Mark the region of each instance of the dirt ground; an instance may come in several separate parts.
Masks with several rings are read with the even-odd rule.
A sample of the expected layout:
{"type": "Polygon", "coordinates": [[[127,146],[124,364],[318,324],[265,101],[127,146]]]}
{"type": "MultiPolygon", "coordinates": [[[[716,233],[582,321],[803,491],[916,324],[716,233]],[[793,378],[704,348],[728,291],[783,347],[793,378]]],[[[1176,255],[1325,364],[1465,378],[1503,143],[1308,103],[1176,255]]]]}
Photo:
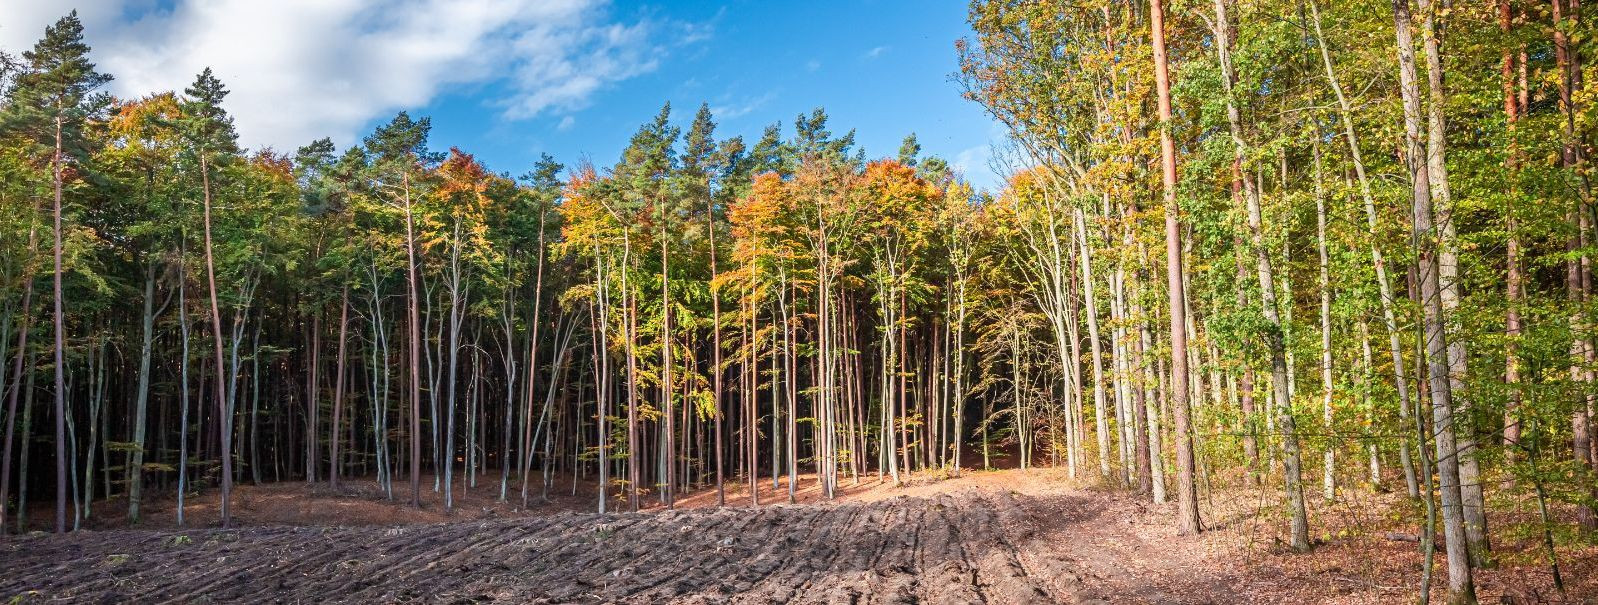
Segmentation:
{"type": "MultiPolygon", "coordinates": [[[[715,508],[714,489],[687,495],[674,510],[596,515],[591,496],[570,496],[570,478],[554,492],[556,499],[522,511],[514,487],[510,503],[498,503],[498,476],[475,490],[462,490],[456,511],[443,513],[430,489],[422,511],[387,501],[369,482],[355,482],[343,493],[296,484],[241,487],[235,496],[240,529],[112,529],[0,538],[0,598],[28,602],[133,602],[758,603],[803,602],[852,603],[1412,603],[1420,575],[1415,543],[1384,537],[1400,527],[1382,512],[1403,504],[1397,496],[1369,493],[1316,509],[1312,520],[1319,542],[1313,555],[1290,554],[1279,546],[1279,521],[1249,493],[1212,494],[1205,504],[1207,532],[1199,536],[1178,536],[1169,521],[1174,511],[1126,494],[1079,486],[1052,469],[912,478],[905,487],[846,480],[836,502],[823,502],[812,481],[801,481],[795,505],[786,504],[787,486],[760,481],[762,506],[751,511],[746,490],[728,485],[728,508],[715,508]]],[[[1556,593],[1537,539],[1507,533],[1497,541],[1502,563],[1477,575],[1482,603],[1598,602],[1598,547],[1560,547],[1567,594],[1556,593]]],[[[214,517],[214,501],[201,497],[187,511],[192,524],[214,517]]],[[[158,528],[170,514],[169,503],[155,502],[148,518],[158,528]]],[[[109,526],[117,521],[109,506],[97,521],[109,526]]]]}

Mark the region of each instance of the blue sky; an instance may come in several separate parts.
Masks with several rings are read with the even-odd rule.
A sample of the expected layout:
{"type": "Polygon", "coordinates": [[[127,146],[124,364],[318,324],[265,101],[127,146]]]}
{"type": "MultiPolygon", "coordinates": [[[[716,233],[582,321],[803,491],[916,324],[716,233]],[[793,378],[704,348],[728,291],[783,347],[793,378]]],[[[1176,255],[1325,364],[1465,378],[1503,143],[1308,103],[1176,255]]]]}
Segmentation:
{"type": "MultiPolygon", "coordinates": [[[[958,68],[953,42],[967,33],[964,2],[888,0],[780,2],[746,0],[718,3],[603,0],[80,0],[77,5],[100,67],[118,77],[111,91],[126,98],[185,86],[202,67],[212,66],[233,92],[228,100],[245,144],[290,149],[320,135],[347,146],[400,109],[434,118],[433,147],[460,146],[496,170],[519,174],[543,151],[570,165],[586,156],[602,167],[613,164],[632,132],[669,100],[677,121],[685,124],[702,101],[715,110],[719,136],[758,137],[763,126],[781,120],[787,133],[796,114],[825,106],[836,134],[852,129],[870,157],[892,156],[906,133],[916,132],[924,151],[950,160],[981,188],[998,182],[988,165],[991,144],[1003,133],[976,105],[962,99],[951,76],[958,68]]],[[[15,15],[0,26],[0,47],[15,51],[28,47],[68,6],[49,0],[0,0],[0,14],[15,15]]]]}
{"type": "Polygon", "coordinates": [[[740,133],[752,143],[765,125],[781,120],[787,134],[796,115],[818,106],[826,107],[835,134],[856,128],[858,141],[872,157],[895,154],[904,135],[915,131],[925,151],[962,164],[971,180],[985,186],[993,181],[986,160],[995,125],[975,104],[962,99],[951,76],[958,68],[953,42],[967,32],[964,3],[891,1],[783,3],[746,0],[722,5],[625,3],[614,7],[615,12],[651,15],[705,25],[704,39],[670,48],[655,71],[614,83],[593,96],[590,106],[566,113],[516,121],[483,109],[485,100],[505,93],[499,90],[463,90],[442,96],[423,111],[434,116],[436,140],[458,142],[496,166],[529,164],[539,151],[547,151],[568,163],[585,153],[601,166],[613,162],[636,127],[654,115],[663,102],[671,101],[677,121],[686,123],[702,101],[711,104],[722,137],[740,133]]]}

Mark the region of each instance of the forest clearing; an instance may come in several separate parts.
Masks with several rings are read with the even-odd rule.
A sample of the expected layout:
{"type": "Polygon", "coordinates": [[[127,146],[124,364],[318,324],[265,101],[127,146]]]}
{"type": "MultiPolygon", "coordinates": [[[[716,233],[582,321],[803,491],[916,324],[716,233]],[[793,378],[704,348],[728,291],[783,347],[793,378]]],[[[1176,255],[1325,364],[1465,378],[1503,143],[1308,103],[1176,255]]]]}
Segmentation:
{"type": "MultiPolygon", "coordinates": [[[[21,602],[206,602],[781,603],[1364,603],[1411,602],[1419,559],[1412,546],[1387,534],[1407,529],[1380,514],[1399,500],[1388,493],[1312,511],[1332,531],[1308,559],[1283,548],[1277,522],[1253,511],[1252,494],[1222,494],[1241,501],[1211,504],[1228,519],[1201,537],[1181,535],[1164,520],[1171,510],[1103,489],[1076,487],[1061,469],[970,471],[965,477],[912,479],[906,487],[866,483],[824,502],[812,474],[800,477],[801,504],[715,508],[712,490],[686,496],[674,510],[599,515],[562,498],[524,513],[493,509],[492,489],[480,493],[484,507],[462,505],[455,514],[407,518],[408,506],[383,502],[377,493],[341,496],[296,485],[263,485],[258,491],[292,490],[293,494],[255,495],[244,485],[236,493],[239,529],[91,530],[57,540],[41,535],[14,540],[0,548],[8,564],[0,595],[27,595],[21,602]],[[271,509],[307,505],[319,508],[291,513],[271,509]]],[[[1502,546],[1512,562],[1480,575],[1483,601],[1511,603],[1561,602],[1546,569],[1519,551],[1536,550],[1536,541],[1510,540],[1502,546]]],[[[1568,553],[1569,595],[1598,595],[1598,547],[1568,553]]],[[[215,511],[215,501],[196,503],[196,517],[215,511]]],[[[763,498],[783,494],[762,480],[763,498]]]]}
{"type": "Polygon", "coordinates": [[[983,0],[931,2],[692,3],[645,0],[355,0],[274,4],[242,0],[95,0],[79,10],[34,0],[0,1],[0,599],[30,601],[663,602],[1248,602],[1589,603],[1598,600],[1598,169],[1598,54],[1579,0],[1210,0],[983,0]]]}

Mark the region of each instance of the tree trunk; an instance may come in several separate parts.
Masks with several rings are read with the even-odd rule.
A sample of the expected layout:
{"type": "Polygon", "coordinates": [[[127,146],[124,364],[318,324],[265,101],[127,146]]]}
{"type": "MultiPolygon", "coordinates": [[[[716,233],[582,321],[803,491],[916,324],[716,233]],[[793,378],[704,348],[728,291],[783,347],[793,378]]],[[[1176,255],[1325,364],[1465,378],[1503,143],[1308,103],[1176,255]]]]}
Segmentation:
{"type": "Polygon", "coordinates": [[[1427,168],[1437,237],[1439,281],[1444,327],[1448,332],[1447,360],[1449,369],[1450,393],[1455,406],[1456,434],[1461,493],[1468,551],[1473,566],[1482,567],[1490,563],[1490,550],[1481,473],[1476,455],[1472,403],[1466,396],[1467,355],[1465,339],[1459,335],[1457,320],[1460,302],[1458,268],[1459,247],[1452,215],[1453,207],[1446,161],[1446,139],[1445,118],[1446,104],[1437,10],[1432,0],[1418,0],[1423,17],[1423,47],[1426,57],[1429,98],[1426,106],[1428,119],[1427,168]]]}
{"type": "Polygon", "coordinates": [[[1292,411],[1292,400],[1288,376],[1283,322],[1278,311],[1273,267],[1264,237],[1258,187],[1246,174],[1244,178],[1248,228],[1251,236],[1251,246],[1255,254],[1263,313],[1269,326],[1266,335],[1270,358],[1276,429],[1281,434],[1284,479],[1291,515],[1291,547],[1300,553],[1309,550],[1307,515],[1303,494],[1301,463],[1296,423],[1292,411]]]}
{"type": "Polygon", "coordinates": [[[189,395],[189,379],[190,337],[187,311],[186,284],[187,278],[185,257],[187,250],[181,250],[179,256],[179,276],[178,293],[181,348],[178,391],[180,400],[180,417],[178,473],[176,507],[176,523],[181,528],[184,524],[185,494],[187,488],[188,453],[189,395]]]}
{"type": "MultiPolygon", "coordinates": [[[[66,445],[65,363],[64,359],[65,335],[63,305],[63,262],[62,203],[63,173],[62,118],[58,115],[55,119],[55,146],[52,158],[53,188],[53,253],[54,269],[53,273],[54,375],[56,482],[56,500],[55,533],[66,532],[66,508],[68,484],[68,465],[66,445]]],[[[222,510],[226,511],[225,499],[222,510]]]]}
{"type": "MultiPolygon", "coordinates": [[[[24,389],[24,368],[29,367],[29,383],[32,375],[27,348],[31,322],[31,309],[33,289],[33,280],[31,274],[24,280],[24,290],[22,299],[20,329],[17,339],[17,352],[13,364],[12,377],[10,390],[6,394],[6,423],[3,450],[0,450],[0,536],[6,532],[6,512],[10,501],[11,469],[11,456],[17,420],[17,413],[19,396],[24,389]]],[[[30,228],[30,241],[29,250],[34,250],[36,242],[36,229],[30,228]]],[[[26,515],[19,503],[18,514],[21,518],[26,515]]],[[[22,449],[27,450],[25,437],[22,449]]]]}
{"type": "MultiPolygon", "coordinates": [[[[1505,407],[1503,439],[1505,462],[1514,463],[1520,444],[1521,427],[1517,411],[1522,401],[1519,350],[1522,327],[1520,308],[1524,298],[1522,281],[1521,246],[1517,214],[1521,200],[1517,195],[1504,207],[1506,239],[1505,252],[1506,264],[1505,360],[1504,381],[1508,393],[1505,407]]],[[[1515,56],[1507,46],[1502,53],[1501,72],[1507,143],[1505,166],[1509,174],[1511,193],[1521,192],[1517,127],[1521,106],[1516,90],[1515,56]]],[[[1500,30],[1507,36],[1511,31],[1512,12],[1509,0],[1500,0],[1498,4],[1500,30]]],[[[1513,486],[1513,474],[1508,474],[1505,482],[1506,486],[1513,486]]]]}
{"type": "Polygon", "coordinates": [[[715,226],[715,209],[713,199],[707,198],[706,214],[709,239],[709,256],[711,277],[710,294],[712,310],[712,420],[714,424],[715,476],[717,495],[717,507],[725,506],[724,463],[723,429],[725,420],[722,405],[723,375],[719,284],[716,283],[719,277],[717,261],[717,244],[715,226]]]}
{"type": "MultiPolygon", "coordinates": [[[[1385,257],[1379,247],[1378,219],[1370,183],[1362,157],[1352,117],[1352,108],[1338,79],[1327,46],[1317,43],[1327,78],[1338,101],[1341,123],[1359,185],[1368,227],[1371,255],[1378,285],[1384,325],[1387,331],[1395,385],[1398,394],[1401,423],[1407,419],[1412,405],[1408,377],[1404,362],[1399,328],[1397,323],[1392,282],[1388,275],[1385,257]]],[[[1405,438],[1398,443],[1410,498],[1420,498],[1419,487],[1410,455],[1409,440],[1405,438]]],[[[1324,40],[1318,5],[1313,0],[1309,2],[1317,40],[1324,40]]],[[[1407,30],[1399,34],[1403,40],[1410,40],[1407,30]]],[[[1414,75],[1412,64],[1409,74],[1412,79],[1414,75]]],[[[1407,432],[1407,427],[1401,427],[1402,431],[1407,432]]]]}
{"type": "Polygon", "coordinates": [[[342,421],[348,318],[349,302],[349,289],[347,284],[342,288],[339,327],[339,331],[335,369],[335,384],[333,406],[329,436],[330,453],[329,458],[329,483],[335,491],[339,489],[343,460],[341,453],[339,433],[342,421]]]}
{"type": "Polygon", "coordinates": [[[405,215],[407,263],[408,361],[410,394],[410,473],[411,495],[410,506],[420,508],[421,431],[420,422],[420,327],[414,225],[408,174],[404,173],[402,177],[404,211],[405,215]]]}
{"type": "MultiPolygon", "coordinates": [[[[1563,123],[1562,166],[1581,183],[1578,190],[1581,194],[1571,212],[1571,223],[1577,226],[1577,235],[1571,239],[1571,251],[1580,254],[1583,247],[1580,218],[1585,212],[1587,188],[1583,173],[1585,161],[1576,133],[1577,108],[1574,103],[1581,83],[1579,56],[1564,29],[1566,18],[1573,22],[1578,15],[1566,15],[1562,0],[1552,0],[1555,54],[1560,73],[1558,90],[1563,123]]],[[[1567,262],[1567,287],[1572,304],[1578,308],[1571,312],[1569,322],[1572,333],[1570,379],[1577,384],[1591,381],[1591,374],[1583,367],[1591,353],[1590,328],[1582,311],[1581,264],[1586,258],[1574,258],[1567,262]]],[[[1573,448],[1575,461],[1590,473],[1597,467],[1591,450],[1592,426],[1589,411],[1580,407],[1572,414],[1573,448]]],[[[1578,505],[1578,524],[1590,530],[1598,527],[1598,505],[1578,505]]],[[[1571,13],[1576,12],[1572,0],[1571,13]]]]}
{"type": "Polygon", "coordinates": [[[1440,297],[1441,292],[1435,226],[1425,148],[1421,136],[1421,103],[1416,73],[1409,0],[1393,0],[1406,138],[1405,157],[1412,185],[1411,200],[1413,216],[1412,235],[1417,251],[1419,302],[1424,312],[1424,345],[1433,419],[1434,444],[1448,564],[1450,602],[1473,603],[1475,598],[1465,533],[1461,496],[1458,451],[1455,440],[1445,317],[1440,297]]]}
{"type": "Polygon", "coordinates": [[[1325,195],[1321,179],[1322,166],[1319,137],[1312,139],[1312,147],[1317,225],[1317,245],[1319,273],[1321,357],[1320,364],[1322,387],[1321,399],[1323,428],[1327,441],[1323,454],[1323,499],[1329,503],[1336,499],[1335,456],[1335,427],[1333,423],[1333,374],[1330,273],[1326,234],[1328,220],[1325,195]]]}
{"type": "Polygon", "coordinates": [[[308,484],[318,482],[318,469],[320,465],[320,446],[318,442],[320,415],[319,405],[320,385],[320,370],[321,326],[322,304],[313,311],[312,317],[306,409],[306,442],[305,479],[308,484]]]}
{"type": "MultiPolygon", "coordinates": [[[[155,318],[159,313],[154,306],[157,263],[150,258],[146,263],[143,311],[141,326],[141,349],[138,381],[136,389],[133,423],[132,447],[126,469],[129,524],[135,525],[139,523],[144,481],[143,473],[147,430],[147,416],[155,318]]],[[[0,526],[3,526],[3,516],[0,516],[0,526]]]]}
{"type": "MultiPolygon", "coordinates": [[[[1092,354],[1092,375],[1094,399],[1095,429],[1099,454],[1099,462],[1101,477],[1108,478],[1111,472],[1109,451],[1110,447],[1109,426],[1106,411],[1107,399],[1102,378],[1103,355],[1092,265],[1092,248],[1087,235],[1083,210],[1077,207],[1073,214],[1074,229],[1079,249],[1080,266],[1084,288],[1085,311],[1092,354]]],[[[962,326],[964,319],[964,282],[960,284],[962,300],[960,309],[962,326]]]]}

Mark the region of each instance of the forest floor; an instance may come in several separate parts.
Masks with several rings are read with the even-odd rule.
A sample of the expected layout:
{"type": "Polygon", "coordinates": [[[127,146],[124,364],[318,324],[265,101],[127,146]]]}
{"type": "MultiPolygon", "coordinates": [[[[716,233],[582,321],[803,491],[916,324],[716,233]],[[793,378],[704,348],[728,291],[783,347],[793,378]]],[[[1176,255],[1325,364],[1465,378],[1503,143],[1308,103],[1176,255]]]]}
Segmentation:
{"type": "MultiPolygon", "coordinates": [[[[1413,514],[1402,496],[1350,488],[1337,503],[1317,505],[1310,519],[1318,542],[1312,555],[1293,554],[1283,547],[1281,511],[1269,494],[1255,490],[1211,491],[1202,506],[1208,531],[1199,536],[1179,536],[1172,525],[1173,507],[1071,481],[1058,470],[965,472],[962,477],[917,476],[898,488],[865,476],[857,486],[847,476],[836,501],[823,502],[812,477],[801,478],[794,505],[787,504],[787,485],[760,481],[762,507],[750,511],[745,487],[728,484],[727,508],[716,508],[714,488],[687,495],[675,510],[596,514],[591,496],[571,497],[571,478],[556,482],[553,500],[522,512],[515,484],[510,503],[498,503],[499,476],[492,475],[475,489],[458,488],[456,510],[443,512],[428,480],[422,510],[406,507],[400,483],[393,504],[368,481],[351,481],[343,491],[295,483],[240,486],[235,492],[235,529],[173,529],[171,501],[150,502],[145,529],[117,529],[116,506],[101,504],[89,532],[0,537],[0,598],[23,602],[498,602],[765,603],[790,602],[890,603],[1386,603],[1413,602],[1422,560],[1399,518],[1413,514]]],[[[1497,503],[1503,521],[1494,535],[1500,565],[1476,574],[1482,603],[1598,602],[1598,547],[1562,540],[1558,554],[1567,592],[1555,592],[1539,532],[1530,531],[1524,503],[1497,503]]],[[[215,525],[215,494],[195,498],[186,509],[190,525],[215,525]]],[[[1439,602],[1446,572],[1439,552],[1434,584],[1439,602]]],[[[593,484],[579,484],[578,493],[593,494],[593,484]]]]}

